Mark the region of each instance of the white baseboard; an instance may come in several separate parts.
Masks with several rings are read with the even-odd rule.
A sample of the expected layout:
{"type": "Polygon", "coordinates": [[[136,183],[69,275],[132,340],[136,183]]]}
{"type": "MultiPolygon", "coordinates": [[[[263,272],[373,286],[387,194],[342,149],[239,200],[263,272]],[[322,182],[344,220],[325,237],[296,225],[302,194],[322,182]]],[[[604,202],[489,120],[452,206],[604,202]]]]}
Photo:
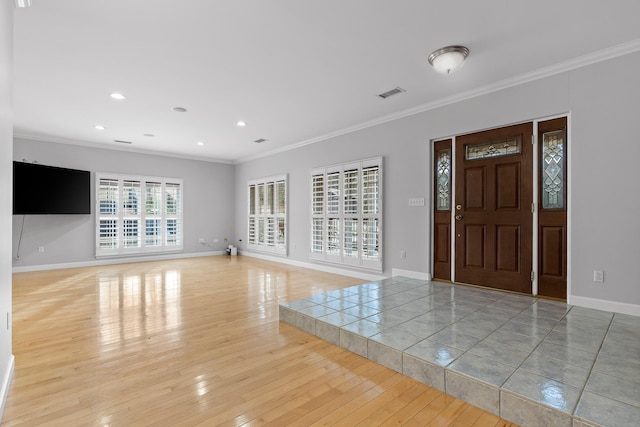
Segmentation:
{"type": "Polygon", "coordinates": [[[177,259],[201,257],[226,254],[224,251],[212,251],[214,252],[180,253],[145,256],[123,257],[104,259],[105,258],[88,261],[54,264],[48,264],[19,267],[13,267],[12,270],[13,273],[38,271],[85,267],[130,263],[150,261],[177,259]]]}
{"type": "Polygon", "coordinates": [[[393,268],[392,271],[392,275],[393,277],[397,276],[401,276],[415,279],[431,281],[431,275],[430,273],[426,273],[407,270],[397,269],[393,268]]]}
{"type": "Polygon", "coordinates": [[[0,423],[1,423],[4,410],[5,406],[8,396],[10,386],[13,376],[15,363],[15,359],[14,355],[11,355],[7,369],[2,378],[3,378],[2,384],[0,384],[0,423]]]}
{"type": "Polygon", "coordinates": [[[279,263],[305,268],[356,278],[369,281],[381,280],[387,277],[385,276],[372,274],[370,273],[340,268],[326,265],[300,261],[292,260],[288,258],[273,256],[256,252],[242,251],[242,255],[279,263]]]}
{"type": "Polygon", "coordinates": [[[573,296],[569,295],[567,303],[572,305],[595,309],[637,316],[640,316],[640,305],[616,302],[585,297],[577,296],[573,296]]]}

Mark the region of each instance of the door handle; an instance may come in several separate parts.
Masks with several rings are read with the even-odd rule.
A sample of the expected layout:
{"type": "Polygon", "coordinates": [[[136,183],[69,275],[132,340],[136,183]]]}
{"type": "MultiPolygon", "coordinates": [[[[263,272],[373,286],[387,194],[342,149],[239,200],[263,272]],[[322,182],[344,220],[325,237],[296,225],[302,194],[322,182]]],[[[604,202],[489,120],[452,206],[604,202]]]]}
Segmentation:
{"type": "Polygon", "coordinates": [[[463,216],[460,214],[456,214],[455,217],[456,220],[459,221],[463,219],[463,216]]]}

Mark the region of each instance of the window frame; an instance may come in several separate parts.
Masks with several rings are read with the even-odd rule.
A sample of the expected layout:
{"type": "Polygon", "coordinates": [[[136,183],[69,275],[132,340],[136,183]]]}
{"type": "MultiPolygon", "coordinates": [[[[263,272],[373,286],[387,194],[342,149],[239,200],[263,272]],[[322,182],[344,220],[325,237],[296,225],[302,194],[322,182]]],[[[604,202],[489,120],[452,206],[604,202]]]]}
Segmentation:
{"type": "Polygon", "coordinates": [[[95,258],[177,252],[184,250],[184,188],[183,179],[177,178],[142,176],[97,172],[95,179],[95,210],[96,214],[95,239],[95,258]],[[113,197],[106,197],[101,190],[103,183],[112,182],[113,197]],[[157,188],[156,192],[161,199],[149,205],[148,189],[152,191],[157,188]],[[103,246],[103,233],[107,234],[110,230],[112,246],[103,246]],[[111,221],[112,228],[106,229],[101,228],[102,221],[111,221]],[[155,238],[150,239],[146,233],[150,230],[155,230],[155,238]],[[169,199],[168,188],[174,194],[173,201],[169,199]],[[154,213],[148,213],[149,206],[153,206],[154,213]],[[153,227],[149,228],[148,221],[154,221],[153,227]],[[174,223],[170,228],[169,222],[174,223]]]}
{"type": "Polygon", "coordinates": [[[288,174],[281,174],[272,176],[253,179],[249,180],[247,184],[247,249],[255,251],[288,256],[288,228],[288,174]],[[282,194],[279,192],[282,187],[282,194]]]}
{"type": "Polygon", "coordinates": [[[382,243],[383,229],[383,157],[377,157],[358,161],[311,169],[310,175],[310,248],[309,256],[312,260],[378,271],[383,270],[382,243]],[[366,198],[364,191],[364,172],[377,169],[377,173],[373,198],[366,198]],[[365,255],[365,248],[372,246],[365,244],[367,236],[373,236],[376,258],[365,255]],[[374,224],[375,232],[365,234],[365,224],[374,224]],[[345,240],[346,236],[352,236],[350,243],[345,240]]]}

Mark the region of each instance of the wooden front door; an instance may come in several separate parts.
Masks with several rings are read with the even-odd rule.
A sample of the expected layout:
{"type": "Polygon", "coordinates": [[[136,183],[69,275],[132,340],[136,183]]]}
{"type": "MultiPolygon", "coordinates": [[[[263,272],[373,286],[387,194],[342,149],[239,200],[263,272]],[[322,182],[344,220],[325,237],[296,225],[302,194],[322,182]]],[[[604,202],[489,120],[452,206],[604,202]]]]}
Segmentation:
{"type": "Polygon", "coordinates": [[[532,272],[532,193],[532,141],[533,127],[532,122],[456,137],[456,181],[454,215],[455,241],[455,282],[478,285],[531,294],[532,290],[531,276],[532,272]]]}

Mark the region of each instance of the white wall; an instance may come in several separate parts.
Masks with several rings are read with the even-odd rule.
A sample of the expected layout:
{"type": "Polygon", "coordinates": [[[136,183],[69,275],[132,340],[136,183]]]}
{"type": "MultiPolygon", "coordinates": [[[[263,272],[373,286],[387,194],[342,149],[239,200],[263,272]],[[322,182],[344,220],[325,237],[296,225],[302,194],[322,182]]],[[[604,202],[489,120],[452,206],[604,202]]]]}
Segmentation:
{"type": "Polygon", "coordinates": [[[247,191],[246,184],[249,179],[289,172],[290,197],[289,226],[290,261],[309,262],[309,172],[311,168],[375,156],[384,156],[384,275],[391,275],[394,268],[430,275],[431,253],[430,219],[431,165],[429,140],[571,112],[570,178],[570,288],[569,303],[636,314],[640,315],[640,268],[639,255],[640,227],[635,219],[640,209],[640,201],[635,186],[640,177],[640,168],[634,166],[640,157],[639,138],[634,126],[640,113],[640,86],[636,77],[640,74],[640,52],[628,55],[498,91],[388,122],[289,151],[242,163],[236,166],[236,237],[246,239],[247,191]],[[592,282],[593,269],[605,270],[605,284],[596,285],[592,282]],[[408,197],[425,197],[425,207],[408,207],[408,197]],[[407,250],[407,259],[400,259],[400,250],[407,250]]]}
{"type": "Polygon", "coordinates": [[[12,169],[11,164],[12,158],[13,118],[12,95],[13,49],[13,2],[3,0],[0,4],[0,237],[0,292],[0,421],[13,369],[12,340],[12,334],[9,322],[12,311],[11,239],[12,169]]]}
{"type": "MultiPolygon", "coordinates": [[[[233,206],[234,202],[234,165],[142,154],[131,152],[84,147],[66,144],[14,139],[14,159],[18,161],[24,159],[48,165],[87,170],[91,172],[92,200],[95,192],[95,172],[107,172],[127,174],[182,178],[184,187],[184,254],[206,253],[223,251],[225,247],[224,237],[232,238],[234,230],[233,206]],[[202,245],[198,243],[199,238],[205,238],[207,245],[202,245]]],[[[23,219],[22,215],[13,216],[13,266],[17,268],[28,268],[32,266],[49,266],[95,262],[95,212],[90,215],[24,215],[24,226],[20,248],[20,260],[15,259],[23,219]],[[39,245],[44,247],[44,253],[37,252],[39,245]]]]}

